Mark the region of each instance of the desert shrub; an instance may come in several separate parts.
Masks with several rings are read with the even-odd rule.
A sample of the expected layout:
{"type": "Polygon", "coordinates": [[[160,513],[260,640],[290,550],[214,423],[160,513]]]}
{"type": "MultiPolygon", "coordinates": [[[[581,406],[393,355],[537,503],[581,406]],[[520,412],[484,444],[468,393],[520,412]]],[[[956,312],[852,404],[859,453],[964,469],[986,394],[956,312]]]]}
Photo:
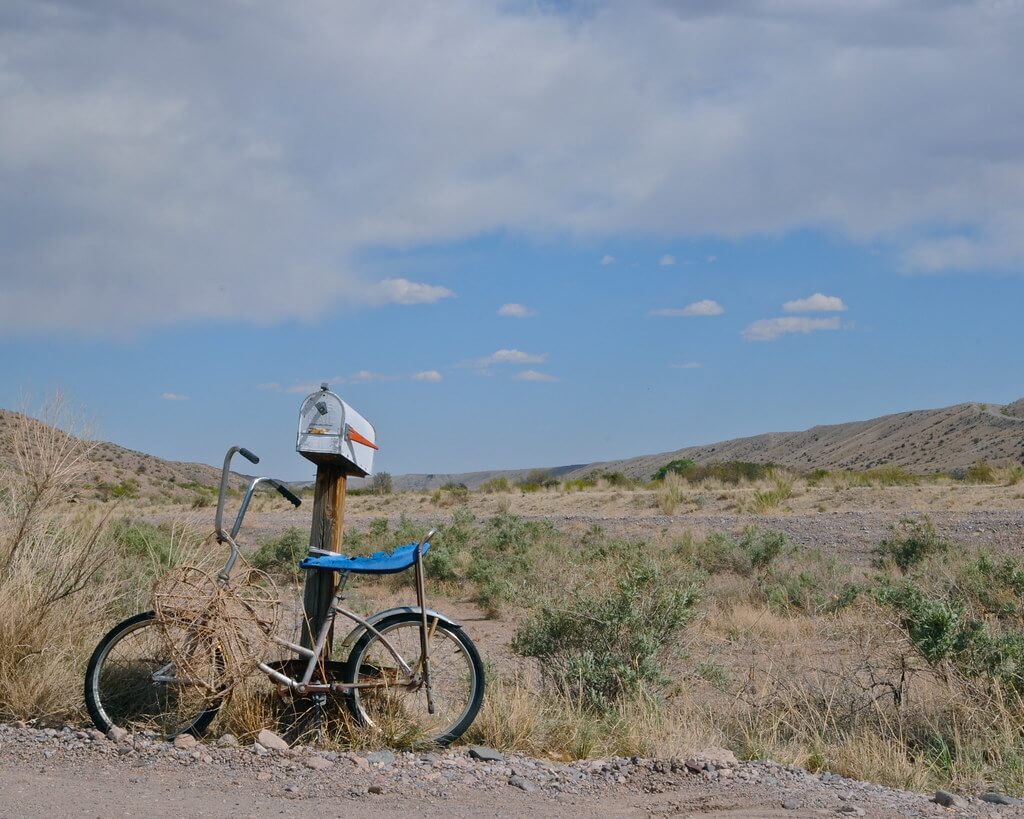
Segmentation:
{"type": "Polygon", "coordinates": [[[702,540],[698,540],[690,533],[675,542],[673,549],[675,555],[694,568],[713,574],[728,572],[743,576],[766,570],[788,546],[788,539],[784,533],[772,530],[764,530],[748,525],[737,538],[723,531],[712,532],[702,540]]]}
{"type": "Polygon", "coordinates": [[[431,502],[435,505],[443,508],[458,505],[463,505],[467,503],[469,499],[469,491],[466,485],[462,483],[450,482],[445,484],[434,492],[431,498],[431,502]]]}
{"type": "Polygon", "coordinates": [[[284,575],[290,575],[298,571],[298,563],[308,554],[309,535],[296,527],[291,527],[281,536],[262,542],[256,552],[249,557],[249,561],[254,568],[273,574],[284,575]]]}
{"type": "Polygon", "coordinates": [[[174,534],[169,526],[158,526],[151,523],[127,520],[117,520],[110,525],[110,533],[112,542],[125,558],[135,563],[147,564],[160,568],[166,568],[172,565],[175,548],[174,534]]]}
{"type": "Polygon", "coordinates": [[[611,487],[625,489],[633,489],[636,485],[636,481],[630,478],[620,471],[606,471],[597,476],[611,487]]]}
{"type": "Polygon", "coordinates": [[[670,474],[685,475],[696,467],[696,462],[690,459],[677,459],[669,462],[661,467],[653,474],[652,479],[656,481],[664,480],[670,474]]]}
{"type": "Polygon", "coordinates": [[[661,511],[669,515],[673,514],[684,498],[683,480],[676,472],[670,472],[663,479],[656,492],[657,503],[661,511]]]}
{"type": "Polygon", "coordinates": [[[893,526],[891,535],[882,541],[874,551],[876,565],[883,566],[889,564],[895,565],[904,573],[930,556],[947,552],[951,545],[938,535],[930,519],[926,518],[921,520],[905,519],[893,526]]]}
{"type": "Polygon", "coordinates": [[[565,492],[584,491],[596,487],[596,481],[592,479],[588,479],[576,479],[563,482],[562,487],[565,492]]]}
{"type": "Polygon", "coordinates": [[[833,572],[822,573],[813,569],[805,569],[798,572],[773,571],[760,582],[759,588],[765,602],[776,612],[790,614],[799,613],[812,615],[831,614],[842,610],[853,604],[859,596],[860,589],[857,584],[837,577],[833,572]]]}
{"type": "Polygon", "coordinates": [[[692,618],[700,597],[700,582],[693,577],[685,578],[664,573],[653,561],[641,557],[621,567],[621,574],[615,587],[608,592],[578,591],[566,606],[545,605],[518,630],[512,647],[522,655],[539,659],[545,681],[561,695],[577,702],[588,711],[607,713],[617,702],[641,695],[646,689],[664,682],[663,659],[677,641],[680,632],[692,618]]]}
{"type": "Polygon", "coordinates": [[[750,511],[756,514],[762,514],[773,510],[787,500],[793,497],[793,487],[791,482],[785,478],[777,477],[772,488],[770,489],[756,491],[750,504],[750,511]]]}
{"type": "Polygon", "coordinates": [[[551,474],[550,470],[542,469],[535,469],[530,471],[526,477],[516,483],[516,487],[525,492],[535,492],[559,486],[560,481],[551,474]]]}
{"type": "Polygon", "coordinates": [[[133,499],[139,497],[140,486],[139,482],[134,479],[130,478],[117,483],[101,482],[96,486],[97,495],[101,500],[106,501],[112,499],[133,499]]]}
{"type": "Polygon", "coordinates": [[[393,480],[390,473],[383,471],[374,474],[370,482],[369,487],[371,493],[377,495],[388,495],[393,493],[393,480]]]}
{"type": "Polygon", "coordinates": [[[512,486],[508,479],[504,477],[495,477],[482,483],[479,488],[480,492],[486,494],[493,494],[511,492],[512,486]]]}
{"type": "Polygon", "coordinates": [[[991,465],[984,461],[978,461],[967,468],[963,480],[968,483],[977,484],[992,484],[996,482],[996,477],[995,472],[991,465]]]}

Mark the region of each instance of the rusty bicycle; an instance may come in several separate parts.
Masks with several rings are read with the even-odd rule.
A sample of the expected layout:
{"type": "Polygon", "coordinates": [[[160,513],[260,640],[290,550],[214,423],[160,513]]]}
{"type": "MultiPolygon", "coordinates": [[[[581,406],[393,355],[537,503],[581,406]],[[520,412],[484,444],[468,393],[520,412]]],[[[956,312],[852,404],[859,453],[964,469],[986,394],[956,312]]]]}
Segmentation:
{"type": "Polygon", "coordinates": [[[436,532],[432,530],[421,540],[365,557],[313,549],[298,565],[308,572],[337,572],[338,584],[326,617],[304,646],[276,634],[276,619],[262,616],[260,590],[250,582],[234,583],[231,576],[239,557],[238,535],[256,487],[266,482],[298,508],[302,501],[282,482],[263,476],[249,480],[230,532],[222,525],[233,457],[237,452],[255,464],[259,459],[244,447],[231,447],[224,458],[216,516],[216,541],[230,548],[228,558],[216,576],[191,585],[203,591],[186,611],[166,604],[123,620],[105,635],[92,654],[85,676],[85,702],[94,724],[105,733],[113,727],[151,731],[168,738],[184,733],[203,735],[234,688],[231,667],[239,656],[274,648],[291,656],[273,661],[260,654],[250,657],[250,672],[261,672],[276,685],[280,694],[310,698],[321,706],[329,696],[342,696],[357,724],[373,729],[402,720],[403,735],[445,746],[468,730],[481,706],[484,690],[484,667],[475,645],[457,621],[427,607],[423,559],[436,532]],[[365,617],[341,605],[346,584],[351,574],[382,575],[409,570],[415,573],[416,604],[384,610],[365,617]],[[351,649],[345,661],[324,661],[325,649],[339,614],[353,623],[347,637],[333,645],[351,649]],[[249,629],[236,632],[223,628],[225,611],[249,629]]]}

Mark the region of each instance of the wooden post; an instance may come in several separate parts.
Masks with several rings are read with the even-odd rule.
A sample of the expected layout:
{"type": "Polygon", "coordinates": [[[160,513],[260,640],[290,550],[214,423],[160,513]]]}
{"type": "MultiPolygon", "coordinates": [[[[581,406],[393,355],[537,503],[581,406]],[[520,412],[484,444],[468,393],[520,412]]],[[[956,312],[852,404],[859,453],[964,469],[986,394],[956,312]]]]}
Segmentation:
{"type": "MultiPolygon", "coordinates": [[[[344,518],[344,503],[348,476],[340,464],[319,463],[317,469],[309,547],[338,552],[341,547],[344,518]]],[[[336,589],[336,572],[311,569],[306,571],[303,596],[304,620],[301,642],[303,646],[312,648],[322,624],[327,617],[330,604],[336,589]]],[[[334,628],[327,639],[321,659],[325,664],[329,660],[334,628]]]]}

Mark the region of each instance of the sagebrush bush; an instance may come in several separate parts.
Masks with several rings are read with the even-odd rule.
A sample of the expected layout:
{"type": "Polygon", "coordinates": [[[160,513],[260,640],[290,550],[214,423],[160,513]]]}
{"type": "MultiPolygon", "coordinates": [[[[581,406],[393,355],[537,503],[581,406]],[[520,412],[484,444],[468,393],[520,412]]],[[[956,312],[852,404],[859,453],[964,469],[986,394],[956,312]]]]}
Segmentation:
{"type": "Polygon", "coordinates": [[[883,566],[891,563],[905,573],[930,556],[947,552],[951,545],[938,535],[930,519],[925,518],[920,520],[906,519],[893,526],[891,535],[880,543],[874,551],[876,565],[883,566]]]}
{"type": "Polygon", "coordinates": [[[663,659],[678,640],[679,633],[692,618],[700,596],[701,585],[698,579],[665,572],[649,559],[641,557],[623,566],[615,588],[606,592],[580,590],[562,605],[546,604],[519,629],[513,642],[513,648],[522,655],[540,659],[543,677],[560,695],[579,702],[585,708],[599,713],[606,712],[621,701],[642,694],[646,688],[664,683],[663,659]]]}

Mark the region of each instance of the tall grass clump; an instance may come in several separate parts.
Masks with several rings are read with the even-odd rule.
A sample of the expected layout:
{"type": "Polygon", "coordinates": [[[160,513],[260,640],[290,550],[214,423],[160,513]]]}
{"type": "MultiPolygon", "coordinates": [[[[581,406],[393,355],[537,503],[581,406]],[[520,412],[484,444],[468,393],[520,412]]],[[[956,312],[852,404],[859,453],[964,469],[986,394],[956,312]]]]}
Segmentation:
{"type": "Polygon", "coordinates": [[[938,535],[931,520],[927,518],[916,520],[907,518],[892,527],[891,535],[882,541],[874,551],[876,565],[881,566],[892,564],[905,573],[928,557],[947,552],[950,547],[949,543],[938,535]]]}
{"type": "Polygon", "coordinates": [[[665,514],[672,515],[684,498],[684,481],[676,472],[670,472],[665,475],[656,491],[656,497],[659,509],[665,514]]]}
{"type": "Polygon", "coordinates": [[[99,584],[108,566],[105,516],[71,513],[65,502],[74,495],[88,467],[90,444],[59,429],[68,424],[69,415],[59,396],[42,408],[43,423],[23,414],[15,415],[0,449],[13,453],[13,463],[0,474],[0,717],[57,721],[76,711],[83,662],[98,635],[94,630],[97,619],[107,612],[120,589],[99,584]]]}

